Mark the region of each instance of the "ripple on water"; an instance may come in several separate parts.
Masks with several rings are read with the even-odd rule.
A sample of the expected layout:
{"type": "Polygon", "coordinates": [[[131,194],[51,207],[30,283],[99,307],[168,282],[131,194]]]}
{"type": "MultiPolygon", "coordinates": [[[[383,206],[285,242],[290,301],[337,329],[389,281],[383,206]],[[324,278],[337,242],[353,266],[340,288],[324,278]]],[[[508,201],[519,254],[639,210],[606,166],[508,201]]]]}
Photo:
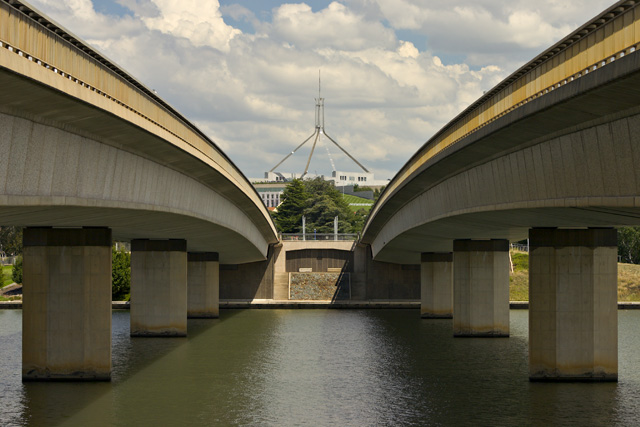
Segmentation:
{"type": "Polygon", "coordinates": [[[20,383],[21,311],[0,310],[0,425],[437,425],[527,425],[550,424],[576,425],[633,424],[640,409],[640,327],[640,312],[619,312],[620,383],[616,384],[549,384],[528,382],[527,311],[511,311],[511,338],[498,339],[453,339],[451,320],[420,320],[417,310],[223,310],[219,320],[189,320],[189,338],[129,338],[129,312],[113,312],[113,374],[111,383],[20,383]]]}

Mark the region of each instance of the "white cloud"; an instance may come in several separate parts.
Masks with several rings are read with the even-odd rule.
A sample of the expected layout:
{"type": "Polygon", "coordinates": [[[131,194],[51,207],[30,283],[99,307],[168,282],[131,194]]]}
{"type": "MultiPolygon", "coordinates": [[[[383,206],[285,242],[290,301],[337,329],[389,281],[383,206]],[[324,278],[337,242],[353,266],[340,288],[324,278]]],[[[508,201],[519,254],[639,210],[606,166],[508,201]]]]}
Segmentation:
{"type": "MultiPolygon", "coordinates": [[[[260,21],[250,9],[236,5],[225,6],[224,15],[251,22],[256,34],[245,34],[225,23],[217,1],[117,0],[131,11],[130,17],[98,14],[89,0],[31,0],[38,8],[98,48],[184,114],[210,136],[248,176],[261,176],[313,132],[314,126],[314,99],[317,95],[318,72],[321,68],[327,132],[381,179],[391,177],[425,141],[462,110],[516,68],[520,62],[530,58],[600,10],[601,0],[589,0],[588,6],[541,0],[533,4],[520,0],[509,2],[482,0],[449,1],[439,0],[342,0],[316,10],[303,3],[285,4],[273,9],[270,21],[260,21]],[[427,48],[395,35],[399,29],[427,37],[427,48]],[[458,59],[450,59],[453,53],[463,55],[458,59]]],[[[310,168],[324,174],[331,170],[325,146],[317,148],[310,168]]],[[[326,142],[338,169],[353,170],[358,167],[334,146],[326,142]]],[[[284,170],[302,171],[309,151],[306,146],[284,164],[284,170]]]]}
{"type": "Polygon", "coordinates": [[[306,49],[314,49],[320,46],[344,50],[356,50],[372,46],[377,46],[387,48],[394,48],[397,43],[394,33],[379,22],[367,21],[360,15],[355,14],[345,6],[337,2],[332,2],[327,8],[315,13],[312,11],[311,7],[303,3],[297,4],[284,4],[275,11],[270,36],[290,42],[299,48],[306,49]]]}
{"type": "MultiPolygon", "coordinates": [[[[220,11],[220,6],[217,0],[200,1],[196,0],[182,0],[178,2],[173,0],[149,0],[147,5],[141,5],[139,0],[131,8],[150,30],[155,30],[177,37],[187,38],[194,46],[209,46],[227,52],[229,48],[229,42],[232,38],[241,33],[241,31],[225,24],[220,11]],[[157,13],[150,13],[153,9],[151,5],[155,6],[157,13]]],[[[123,6],[129,6],[125,2],[123,6]]]]}
{"type": "Polygon", "coordinates": [[[512,0],[508,2],[492,0],[343,0],[352,9],[368,16],[372,19],[386,20],[393,29],[408,30],[427,36],[429,49],[437,54],[461,54],[467,56],[467,64],[483,66],[498,60],[510,66],[528,59],[558,40],[611,4],[611,0],[592,0],[577,2],[569,2],[554,0],[540,0],[533,2],[526,0],[512,0]]]}
{"type": "Polygon", "coordinates": [[[66,27],[71,32],[82,38],[85,41],[94,45],[99,45],[102,41],[110,39],[115,35],[122,36],[138,31],[142,25],[130,17],[126,16],[116,20],[112,18],[95,12],[91,0],[70,0],[66,1],[52,0],[38,0],[31,3],[44,12],[53,19],[66,27]]]}

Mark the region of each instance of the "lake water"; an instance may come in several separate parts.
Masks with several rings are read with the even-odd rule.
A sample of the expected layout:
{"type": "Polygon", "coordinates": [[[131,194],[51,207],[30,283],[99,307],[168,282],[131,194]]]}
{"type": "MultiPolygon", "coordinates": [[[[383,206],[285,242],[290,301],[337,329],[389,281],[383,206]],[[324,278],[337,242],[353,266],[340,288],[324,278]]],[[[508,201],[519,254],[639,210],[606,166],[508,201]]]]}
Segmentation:
{"type": "Polygon", "coordinates": [[[421,320],[416,310],[221,310],[220,320],[189,319],[187,338],[129,338],[129,312],[113,312],[113,370],[111,383],[21,383],[21,310],[0,310],[0,425],[139,426],[228,425],[282,426],[323,425],[457,425],[517,426],[526,425],[633,425],[640,421],[640,311],[619,311],[619,383],[532,383],[528,382],[527,341],[527,310],[511,310],[511,338],[452,338],[452,320],[421,320]]]}

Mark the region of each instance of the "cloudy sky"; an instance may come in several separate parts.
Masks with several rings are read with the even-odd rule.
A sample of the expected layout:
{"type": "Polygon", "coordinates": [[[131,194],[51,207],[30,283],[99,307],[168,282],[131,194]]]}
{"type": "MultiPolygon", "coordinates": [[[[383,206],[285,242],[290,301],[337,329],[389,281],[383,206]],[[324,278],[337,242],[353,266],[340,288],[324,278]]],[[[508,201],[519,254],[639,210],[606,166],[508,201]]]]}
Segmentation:
{"type": "MultiPolygon", "coordinates": [[[[325,130],[380,179],[391,178],[421,145],[464,108],[527,61],[612,4],[612,0],[507,0],[354,0],[286,2],[268,0],[28,0],[31,4],[106,55],[184,114],[222,148],[248,177],[260,177],[314,131],[314,99],[318,90],[318,70],[322,75],[322,95],[325,99],[325,130]]],[[[309,172],[331,174],[328,149],[338,170],[358,170],[357,166],[326,140],[314,155],[309,172]]],[[[311,144],[307,144],[278,169],[284,172],[303,172],[311,144]]]]}

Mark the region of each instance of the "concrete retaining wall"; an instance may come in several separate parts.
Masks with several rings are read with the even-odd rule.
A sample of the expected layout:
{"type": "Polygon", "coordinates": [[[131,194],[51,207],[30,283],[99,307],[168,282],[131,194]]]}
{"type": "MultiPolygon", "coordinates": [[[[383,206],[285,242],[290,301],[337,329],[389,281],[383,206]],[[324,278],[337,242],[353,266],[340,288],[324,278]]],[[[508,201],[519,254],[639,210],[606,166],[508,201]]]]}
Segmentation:
{"type": "Polygon", "coordinates": [[[347,272],[353,272],[353,261],[354,257],[352,251],[333,249],[302,249],[302,250],[285,251],[286,263],[286,272],[298,272],[300,268],[311,268],[313,272],[328,272],[330,268],[340,268],[347,272]]]}
{"type": "Polygon", "coordinates": [[[243,264],[221,264],[219,273],[220,283],[220,299],[272,299],[274,287],[274,264],[280,252],[280,248],[271,246],[268,252],[268,256],[266,261],[262,261],[243,264]]]}
{"type": "Polygon", "coordinates": [[[233,265],[220,264],[220,300],[231,300],[274,299],[274,295],[278,295],[278,300],[283,300],[284,292],[274,292],[275,278],[287,272],[298,272],[300,268],[311,268],[313,272],[327,272],[329,268],[343,268],[343,272],[350,273],[351,283],[351,300],[404,300],[420,301],[420,265],[404,265],[372,261],[370,248],[366,245],[357,245],[353,242],[324,242],[324,246],[320,245],[314,246],[314,242],[308,242],[311,247],[304,250],[303,242],[285,242],[270,248],[267,261],[233,265]]]}

